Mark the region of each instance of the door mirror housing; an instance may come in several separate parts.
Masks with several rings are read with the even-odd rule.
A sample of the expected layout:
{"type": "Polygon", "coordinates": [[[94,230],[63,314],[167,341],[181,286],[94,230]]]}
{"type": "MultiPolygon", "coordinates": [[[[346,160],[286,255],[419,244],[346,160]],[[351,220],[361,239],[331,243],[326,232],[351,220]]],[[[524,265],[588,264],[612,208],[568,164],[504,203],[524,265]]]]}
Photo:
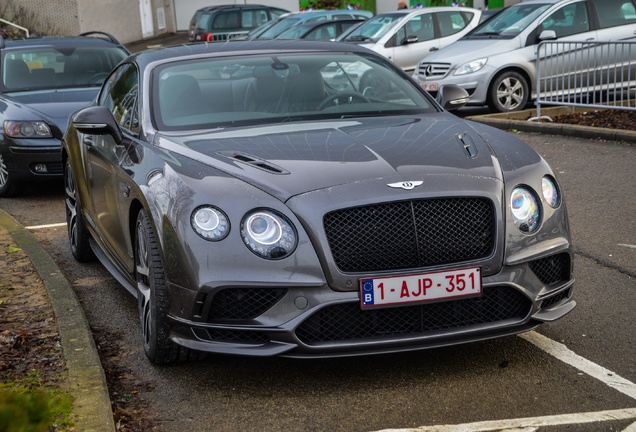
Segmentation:
{"type": "Polygon", "coordinates": [[[117,145],[123,141],[123,135],[120,128],[112,114],[106,107],[100,106],[93,106],[81,110],[73,116],[72,122],[74,127],[81,133],[89,135],[110,135],[117,145]]]}

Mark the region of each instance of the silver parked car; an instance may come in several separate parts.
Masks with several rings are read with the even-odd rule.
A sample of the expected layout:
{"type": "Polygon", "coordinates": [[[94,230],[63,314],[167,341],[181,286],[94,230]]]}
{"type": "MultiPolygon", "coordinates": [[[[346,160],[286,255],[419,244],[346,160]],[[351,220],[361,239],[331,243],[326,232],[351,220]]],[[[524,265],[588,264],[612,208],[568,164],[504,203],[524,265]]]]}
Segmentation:
{"type": "Polygon", "coordinates": [[[501,130],[460,119],[444,110],[443,106],[460,106],[467,93],[454,85],[441,88],[439,104],[385,57],[359,46],[334,42],[278,39],[174,46],[138,53],[121,62],[107,78],[96,100],[73,116],[63,141],[66,213],[71,254],[80,262],[96,257],[138,300],[143,347],[151,363],[171,363],[198,351],[254,356],[331,357],[407,351],[475,341],[523,332],[567,314],[577,305],[573,297],[572,249],[565,202],[557,178],[545,160],[523,141],[501,130]],[[375,78],[362,81],[361,72],[375,78]]]}
{"type": "MultiPolygon", "coordinates": [[[[435,93],[441,85],[456,84],[467,90],[470,96],[469,105],[488,105],[493,111],[502,112],[520,110],[535,96],[536,64],[537,45],[542,41],[552,40],[563,41],[618,41],[634,38],[636,31],[636,6],[633,0],[531,0],[511,6],[484,23],[455,43],[427,57],[420,62],[413,76],[425,90],[435,93]]],[[[594,68],[596,60],[593,55],[573,50],[571,64],[576,64],[578,68],[594,68]]]]}
{"type": "Polygon", "coordinates": [[[392,61],[407,72],[412,72],[420,60],[432,53],[454,42],[466,34],[480,22],[481,11],[477,9],[449,7],[430,7],[419,9],[406,9],[378,15],[370,19],[352,31],[337,39],[342,42],[359,44],[375,51],[392,61]]]}

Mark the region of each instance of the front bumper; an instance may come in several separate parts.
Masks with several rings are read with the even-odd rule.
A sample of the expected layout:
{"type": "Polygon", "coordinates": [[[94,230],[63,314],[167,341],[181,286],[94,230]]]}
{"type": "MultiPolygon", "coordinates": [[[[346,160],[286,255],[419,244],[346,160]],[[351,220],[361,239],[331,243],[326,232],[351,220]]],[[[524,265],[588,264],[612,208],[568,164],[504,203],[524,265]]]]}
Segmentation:
{"type": "MultiPolygon", "coordinates": [[[[175,343],[198,351],[255,356],[278,356],[305,358],[350,356],[418,350],[495,338],[527,331],[542,323],[555,320],[570,312],[577,305],[572,296],[573,285],[571,251],[566,247],[547,256],[524,263],[505,267],[498,274],[483,277],[483,294],[479,297],[380,309],[361,310],[358,291],[338,292],[325,285],[311,287],[303,286],[218,287],[212,290],[202,290],[195,300],[193,319],[171,316],[172,326],[171,338],[175,343]]],[[[180,296],[182,289],[172,284],[171,295],[180,296]]]]}
{"type": "Polygon", "coordinates": [[[16,181],[39,180],[43,180],[62,176],[61,148],[60,141],[55,139],[25,140],[12,140],[5,137],[4,141],[0,141],[0,153],[8,171],[11,179],[16,181]]]}
{"type": "MultiPolygon", "coordinates": [[[[488,89],[495,71],[490,69],[487,64],[481,70],[471,74],[457,76],[453,75],[455,69],[451,69],[445,76],[441,77],[425,78],[418,73],[419,66],[411,77],[421,86],[424,84],[436,83],[440,87],[446,85],[453,84],[465,89],[470,96],[468,105],[486,105],[488,98],[488,89]]],[[[431,92],[434,96],[436,92],[431,92]]]]}

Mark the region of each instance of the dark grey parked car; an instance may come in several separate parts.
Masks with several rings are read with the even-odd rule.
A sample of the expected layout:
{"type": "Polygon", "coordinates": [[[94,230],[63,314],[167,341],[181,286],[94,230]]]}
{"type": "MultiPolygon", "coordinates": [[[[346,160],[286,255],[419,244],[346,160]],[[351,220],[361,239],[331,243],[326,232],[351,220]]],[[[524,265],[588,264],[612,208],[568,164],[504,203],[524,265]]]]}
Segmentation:
{"type": "MultiPolygon", "coordinates": [[[[75,114],[62,143],[66,188],[66,210],[72,254],[81,262],[96,256],[138,300],[145,353],[153,363],[173,362],[198,351],[261,356],[318,357],[396,352],[469,342],[518,333],[559,318],[576,307],[573,299],[572,250],[565,203],[554,172],[536,152],[512,135],[484,125],[463,121],[447,112],[388,60],[360,46],[327,42],[272,40],[189,45],[146,51],[129,57],[110,75],[93,105],[75,114]]],[[[467,92],[449,85],[438,93],[443,106],[461,106],[467,92]]]]}
{"type": "Polygon", "coordinates": [[[12,40],[0,38],[0,143],[0,197],[11,197],[20,194],[24,188],[23,183],[33,181],[49,181],[56,178],[61,180],[62,172],[60,153],[60,142],[70,114],[89,103],[96,96],[101,85],[115,65],[129,55],[129,51],[110,35],[102,32],[88,32],[74,37],[38,37],[12,40]]]}

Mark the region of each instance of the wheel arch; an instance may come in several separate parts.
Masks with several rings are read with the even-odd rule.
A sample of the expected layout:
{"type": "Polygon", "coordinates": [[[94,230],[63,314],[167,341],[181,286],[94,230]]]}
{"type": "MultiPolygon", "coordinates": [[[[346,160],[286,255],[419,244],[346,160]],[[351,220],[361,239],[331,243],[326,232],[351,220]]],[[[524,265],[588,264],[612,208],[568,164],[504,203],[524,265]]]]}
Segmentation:
{"type": "Polygon", "coordinates": [[[523,76],[526,81],[528,85],[529,91],[529,101],[533,99],[532,94],[533,96],[535,86],[535,82],[530,76],[527,70],[518,66],[510,65],[500,69],[494,74],[493,74],[492,78],[488,84],[488,95],[492,90],[493,84],[498,77],[503,74],[507,72],[514,72],[518,73],[523,76]]]}

